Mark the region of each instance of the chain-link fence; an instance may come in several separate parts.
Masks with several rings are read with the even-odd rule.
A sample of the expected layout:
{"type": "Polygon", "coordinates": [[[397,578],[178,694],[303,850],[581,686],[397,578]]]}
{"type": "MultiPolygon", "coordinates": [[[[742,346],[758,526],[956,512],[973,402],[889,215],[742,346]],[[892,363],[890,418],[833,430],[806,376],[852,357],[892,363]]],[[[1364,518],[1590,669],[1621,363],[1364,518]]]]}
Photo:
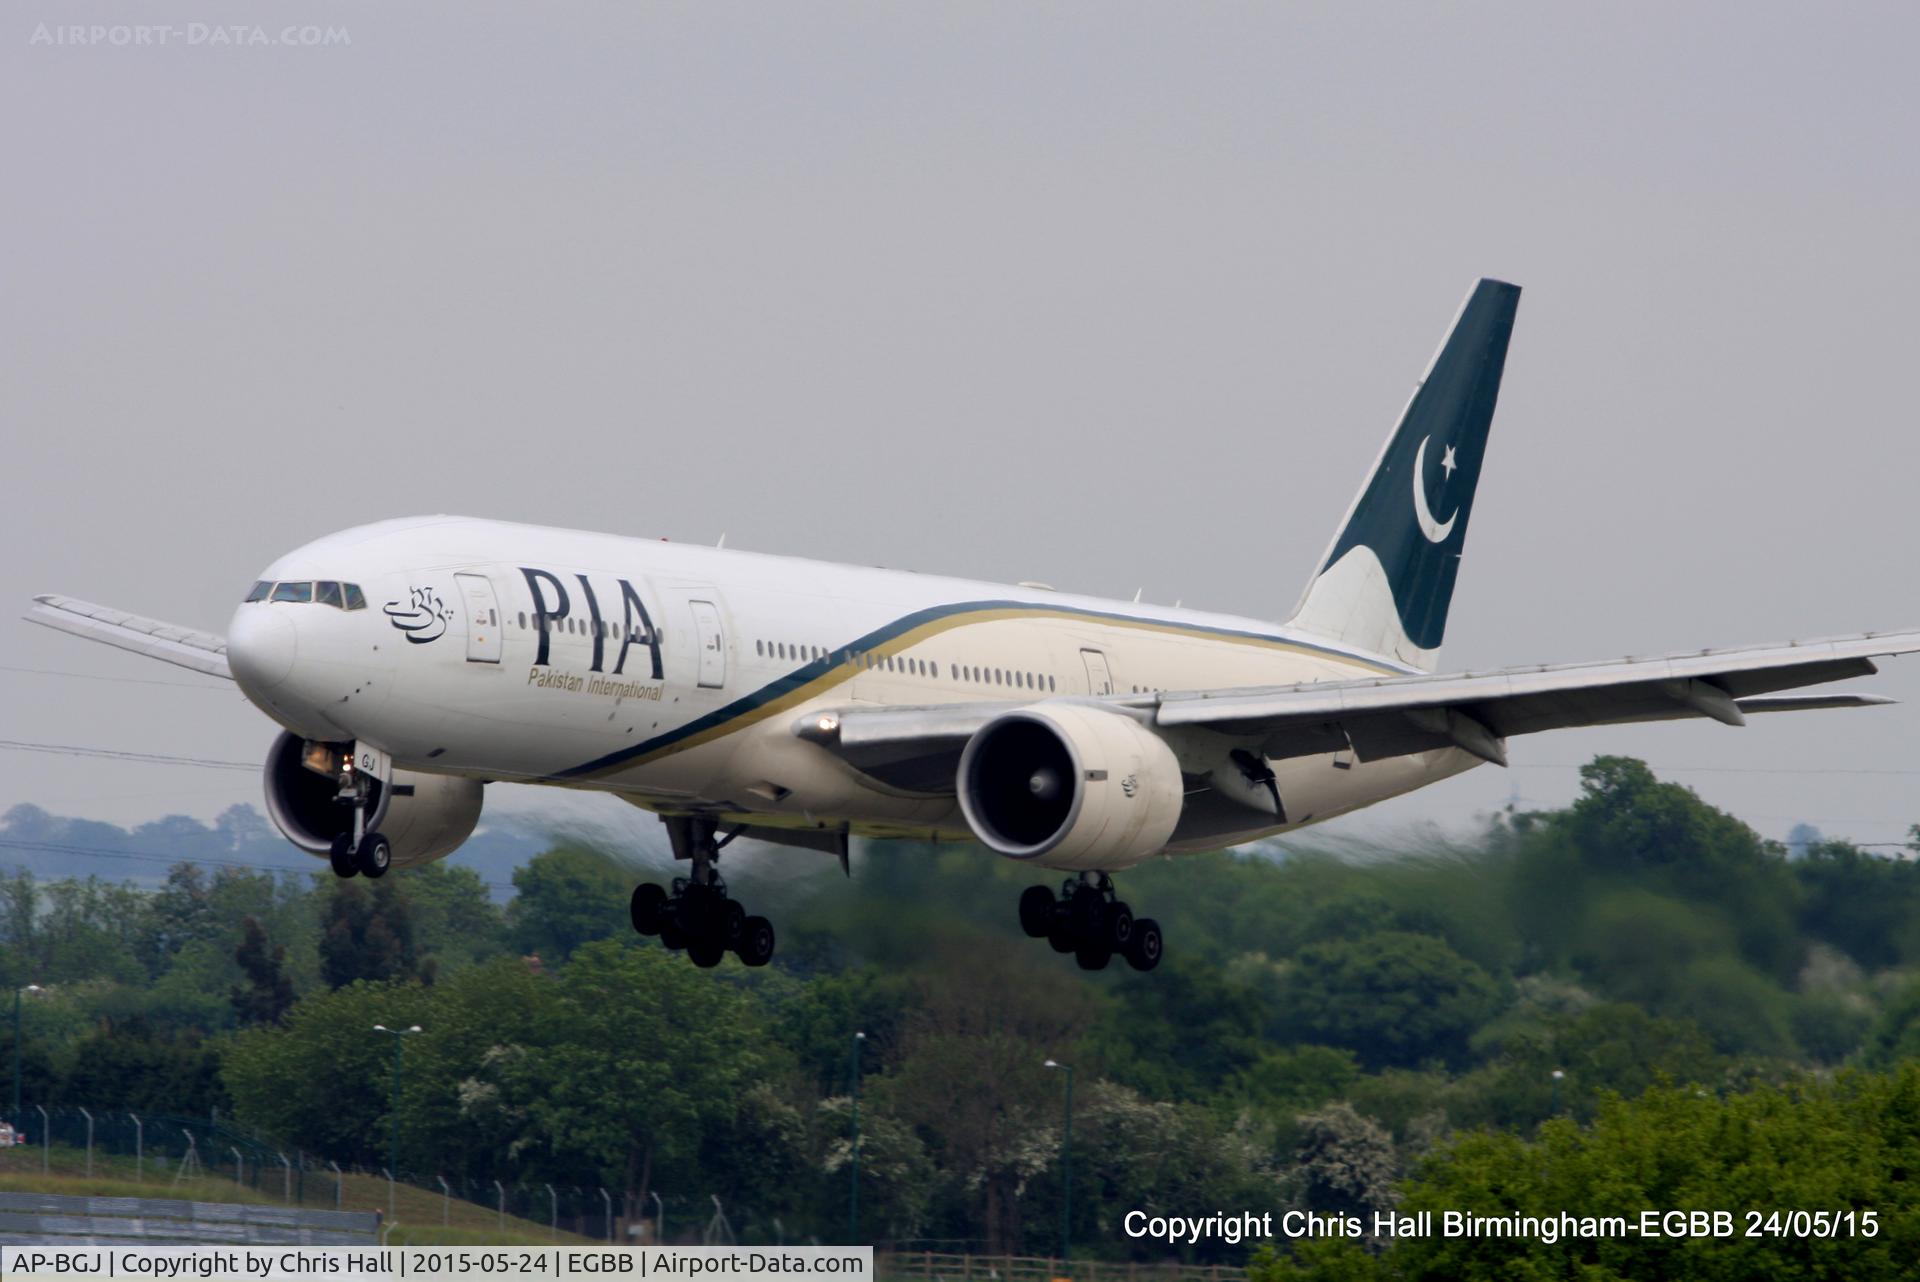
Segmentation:
{"type": "Polygon", "coordinates": [[[223,1119],[29,1104],[15,1120],[18,1138],[5,1167],[15,1172],[43,1169],[151,1184],[159,1191],[187,1180],[229,1181],[259,1199],[315,1208],[380,1210],[415,1225],[436,1224],[507,1229],[630,1244],[662,1241],[682,1244],[781,1243],[791,1240],[779,1217],[761,1217],[706,1194],[671,1196],[652,1189],[643,1196],[597,1185],[465,1179],[406,1169],[389,1176],[383,1168],[336,1164],[296,1149],[282,1149],[223,1119]]]}

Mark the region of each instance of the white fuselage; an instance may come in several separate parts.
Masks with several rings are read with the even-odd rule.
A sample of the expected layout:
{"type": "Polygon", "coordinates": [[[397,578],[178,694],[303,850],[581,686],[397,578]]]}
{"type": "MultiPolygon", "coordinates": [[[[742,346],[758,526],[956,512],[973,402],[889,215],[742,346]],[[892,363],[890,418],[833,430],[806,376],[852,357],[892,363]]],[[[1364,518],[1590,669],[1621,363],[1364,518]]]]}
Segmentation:
{"type": "MultiPolygon", "coordinates": [[[[1217,689],[1405,674],[1411,670],[1378,655],[1341,650],[1256,620],[873,568],[458,517],[388,521],[327,536],[274,562],[263,580],[352,582],[364,592],[365,609],[266,600],[240,606],[228,635],[235,676],[251,700],[288,729],[310,739],[374,744],[407,770],[611,791],[640,806],[771,825],[845,824],[861,835],[966,839],[970,834],[952,792],[909,792],[880,782],[791,731],[800,717],[818,709],[995,701],[1016,703],[1135,691],[1217,689]]],[[[1274,762],[1289,827],[1319,821],[1464,771],[1475,759],[1451,749],[1361,764],[1346,754],[1274,762]]],[[[1219,848],[1282,829],[1271,825],[1177,834],[1169,849],[1219,848]]]]}

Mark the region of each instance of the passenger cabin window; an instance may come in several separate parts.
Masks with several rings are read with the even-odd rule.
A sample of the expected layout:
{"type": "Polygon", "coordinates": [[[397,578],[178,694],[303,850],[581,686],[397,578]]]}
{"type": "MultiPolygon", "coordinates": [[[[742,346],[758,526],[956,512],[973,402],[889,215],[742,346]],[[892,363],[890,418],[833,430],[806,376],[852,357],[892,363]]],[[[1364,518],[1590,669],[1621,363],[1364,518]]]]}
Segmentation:
{"type": "Polygon", "coordinates": [[[254,584],[245,599],[246,603],[254,603],[267,600],[275,585],[270,581],[259,581],[254,584]]]}
{"type": "Polygon", "coordinates": [[[272,602],[310,603],[313,596],[313,585],[310,580],[300,582],[283,582],[278,584],[271,596],[272,602]]]}
{"type": "Polygon", "coordinates": [[[344,608],[341,586],[337,581],[318,581],[315,586],[315,603],[329,605],[338,608],[344,608]]]}

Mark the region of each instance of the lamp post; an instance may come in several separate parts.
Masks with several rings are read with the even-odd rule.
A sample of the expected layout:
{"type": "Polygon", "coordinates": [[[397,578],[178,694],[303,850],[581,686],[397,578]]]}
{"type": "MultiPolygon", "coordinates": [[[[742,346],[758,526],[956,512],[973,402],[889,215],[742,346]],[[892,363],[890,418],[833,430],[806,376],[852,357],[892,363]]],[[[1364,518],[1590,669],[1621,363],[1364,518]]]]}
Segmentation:
{"type": "Polygon", "coordinates": [[[1044,1068],[1064,1071],[1066,1076],[1063,1116],[1063,1144],[1061,1166],[1062,1192],[1061,1230],[1061,1259],[1064,1266],[1070,1257],[1071,1161],[1073,1074],[1073,1066],[1049,1058],[1044,1064],[1044,1068]]]}
{"type": "Polygon", "coordinates": [[[1550,1113],[1557,1116],[1559,1112],[1559,1100],[1560,1086],[1565,1074],[1563,1069],[1556,1068],[1551,1071],[1552,1093],[1550,1113]]]}
{"type": "Polygon", "coordinates": [[[664,1218],[664,1206],[657,1189],[649,1190],[651,1198],[656,1208],[656,1216],[655,1233],[657,1244],[664,1245],[666,1241],[666,1234],[664,1218]]]}
{"type": "Polygon", "coordinates": [[[374,1031],[394,1037],[394,1064],[390,1092],[390,1143],[389,1147],[390,1219],[394,1212],[394,1200],[393,1185],[397,1177],[397,1145],[398,1123],[397,1099],[401,1072],[404,1042],[406,1037],[422,1032],[418,1024],[402,1029],[394,1029],[381,1025],[374,1025],[374,1031]]]}
{"type": "Polygon", "coordinates": [[[30,985],[16,988],[13,1018],[13,1082],[12,1107],[9,1119],[17,1130],[21,1122],[22,1104],[22,999],[24,994],[29,992],[36,993],[42,991],[39,985],[30,985]]]}
{"type": "Polygon", "coordinates": [[[864,1031],[856,1031],[852,1037],[850,1054],[851,1118],[852,1133],[850,1163],[849,1245],[859,1245],[859,1160],[860,1156],[859,1093],[861,1077],[861,1051],[865,1038],[864,1031]]]}

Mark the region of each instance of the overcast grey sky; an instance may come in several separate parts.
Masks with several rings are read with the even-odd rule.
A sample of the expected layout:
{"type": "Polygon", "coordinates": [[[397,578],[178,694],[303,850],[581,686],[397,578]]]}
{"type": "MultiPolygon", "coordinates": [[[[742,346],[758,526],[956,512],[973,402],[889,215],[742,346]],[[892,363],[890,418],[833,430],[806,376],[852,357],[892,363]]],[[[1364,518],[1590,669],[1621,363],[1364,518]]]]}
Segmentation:
{"type": "MultiPolygon", "coordinates": [[[[6,439],[0,601],[55,590],[218,632],[262,564],[322,532],[389,515],[449,511],[869,562],[1284,617],[1469,282],[1493,274],[1526,286],[1446,648],[1446,667],[1582,658],[1920,624],[1911,565],[1920,206],[1912,5],[700,5],[22,0],[0,24],[0,118],[7,144],[0,352],[6,439]],[[215,44],[214,23],[341,28],[350,41],[306,48],[215,44]],[[170,25],[165,47],[74,42],[66,26],[170,25]]],[[[1920,658],[1867,687],[1912,701],[1899,709],[1548,735],[1515,743],[1516,772],[1481,771],[1372,811],[1367,831],[1468,818],[1519,793],[1544,804],[1573,794],[1573,765],[1602,750],[1729,772],[1678,776],[1775,836],[1800,819],[1861,840],[1896,840],[1920,814],[1920,658]]],[[[4,738],[254,760],[272,736],[266,719],[196,676],[16,622],[0,623],[4,738]]],[[[0,799],[124,822],[259,799],[253,776],[1,752],[0,799]]]]}

